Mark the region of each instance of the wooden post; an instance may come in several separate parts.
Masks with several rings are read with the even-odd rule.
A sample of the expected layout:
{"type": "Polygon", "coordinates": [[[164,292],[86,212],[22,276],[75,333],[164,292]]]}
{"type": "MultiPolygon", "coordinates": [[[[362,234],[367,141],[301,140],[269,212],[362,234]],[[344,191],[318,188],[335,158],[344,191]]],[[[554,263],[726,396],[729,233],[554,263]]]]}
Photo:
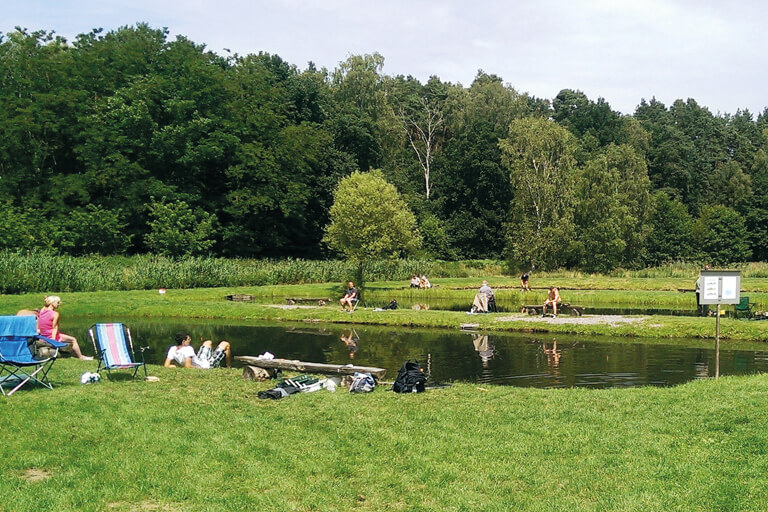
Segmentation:
{"type": "Polygon", "coordinates": [[[720,336],[720,304],[717,304],[716,321],[716,326],[715,359],[715,377],[719,379],[719,358],[720,352],[719,348],[720,336]]]}

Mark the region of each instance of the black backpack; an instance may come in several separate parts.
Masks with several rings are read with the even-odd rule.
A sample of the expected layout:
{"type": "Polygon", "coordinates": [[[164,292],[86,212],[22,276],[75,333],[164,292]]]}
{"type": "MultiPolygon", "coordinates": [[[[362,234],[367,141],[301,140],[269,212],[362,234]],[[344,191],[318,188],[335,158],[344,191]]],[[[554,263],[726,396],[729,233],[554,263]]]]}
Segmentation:
{"type": "Polygon", "coordinates": [[[386,310],[395,310],[398,308],[398,304],[396,300],[393,299],[389,304],[386,305],[381,309],[386,310]]]}
{"type": "Polygon", "coordinates": [[[401,393],[424,392],[427,378],[418,362],[409,360],[405,362],[399,372],[392,389],[394,392],[401,393]]]}

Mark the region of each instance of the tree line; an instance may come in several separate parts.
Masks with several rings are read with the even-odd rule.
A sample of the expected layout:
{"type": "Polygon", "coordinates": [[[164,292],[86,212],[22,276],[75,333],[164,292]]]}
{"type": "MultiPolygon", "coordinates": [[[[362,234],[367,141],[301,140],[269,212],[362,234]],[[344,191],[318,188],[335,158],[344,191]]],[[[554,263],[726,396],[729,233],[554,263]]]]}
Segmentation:
{"type": "Polygon", "coordinates": [[[0,249],[45,249],[69,255],[154,253],[171,256],[211,254],[215,256],[324,258],[336,255],[324,240],[336,188],[343,178],[371,170],[394,186],[415,219],[418,244],[405,244],[402,251],[443,259],[506,258],[517,268],[575,267],[590,270],[637,267],[677,260],[704,260],[717,264],[768,259],[768,108],[756,116],[746,110],[716,115],[690,98],[669,105],[643,98],[632,115],[620,115],[602,97],[594,101],[578,90],[566,89],[550,100],[517,91],[498,76],[480,70],[469,87],[444,81],[434,75],[425,84],[410,76],[383,74],[384,58],[380,54],[350,56],[331,71],[309,63],[304,70],[268,53],[220,56],[181,35],[170,41],[167,30],[139,24],[107,32],[94,30],[68,41],[52,32],[20,29],[0,35],[0,249]]]}

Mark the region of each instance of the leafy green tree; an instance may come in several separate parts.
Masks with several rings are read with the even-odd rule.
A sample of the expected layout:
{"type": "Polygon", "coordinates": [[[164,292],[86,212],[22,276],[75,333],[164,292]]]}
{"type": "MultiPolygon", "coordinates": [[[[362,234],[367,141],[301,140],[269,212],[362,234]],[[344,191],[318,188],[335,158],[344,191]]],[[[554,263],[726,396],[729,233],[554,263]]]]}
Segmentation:
{"type": "Polygon", "coordinates": [[[429,257],[450,260],[455,258],[455,254],[451,246],[450,239],[443,222],[434,214],[427,213],[419,218],[419,231],[423,238],[423,247],[425,254],[429,257]]]}
{"type": "Polygon", "coordinates": [[[176,257],[205,254],[213,247],[215,242],[213,238],[215,230],[216,216],[203,211],[195,211],[184,201],[167,202],[164,200],[151,202],[148,206],[150,216],[149,231],[145,237],[145,243],[155,253],[171,257],[176,257]]]}
{"type": "Polygon", "coordinates": [[[607,271],[619,266],[634,266],[640,262],[642,250],[648,230],[647,221],[649,210],[649,182],[645,160],[629,145],[615,145],[611,144],[588,162],[579,176],[576,193],[578,205],[574,219],[578,227],[578,247],[581,253],[578,259],[584,268],[593,271],[607,271]]]}
{"type": "MultiPolygon", "coordinates": [[[[750,247],[752,251],[753,258],[758,261],[768,261],[768,196],[764,193],[755,193],[749,200],[744,208],[746,212],[745,219],[749,236],[750,247]]],[[[763,149],[759,149],[754,156],[751,178],[753,182],[753,190],[758,191],[768,190],[768,155],[763,149]]]]}
{"type": "Polygon", "coordinates": [[[41,242],[39,238],[39,227],[33,212],[14,206],[9,198],[8,200],[0,201],[0,250],[4,249],[13,250],[26,250],[41,247],[41,242]]]}
{"type": "Polygon", "coordinates": [[[649,149],[647,154],[649,178],[655,190],[663,189],[674,192],[687,207],[694,199],[695,178],[692,174],[690,162],[695,151],[692,141],[675,124],[671,115],[663,103],[653,99],[649,102],[642,100],[635,113],[635,118],[639,120],[644,128],[650,134],[649,149]]]}
{"type": "Polygon", "coordinates": [[[49,245],[60,252],[75,255],[98,254],[124,254],[131,246],[131,235],[125,232],[126,223],[123,219],[121,210],[108,210],[96,205],[90,204],[83,208],[78,208],[70,210],[63,216],[53,219],[50,224],[57,227],[48,233],[41,234],[41,238],[49,240],[49,245]]]}
{"type": "Polygon", "coordinates": [[[514,189],[514,198],[512,204],[514,226],[509,243],[509,248],[516,267],[549,269],[568,264],[575,235],[574,225],[575,139],[571,133],[553,121],[537,118],[523,118],[510,123],[508,138],[499,141],[504,164],[508,168],[514,189]]]}
{"type": "Polygon", "coordinates": [[[294,255],[317,256],[334,186],[340,177],[349,173],[353,168],[351,157],[335,149],[332,133],[322,125],[306,121],[294,125],[295,105],[291,102],[295,94],[293,81],[298,77],[296,69],[270,55],[262,54],[238,59],[231,78],[233,118],[229,124],[229,133],[237,138],[233,161],[225,170],[226,194],[222,202],[223,252],[235,256],[277,256],[294,255]]]}
{"type": "Polygon", "coordinates": [[[749,247],[748,234],[744,218],[731,208],[720,205],[704,206],[693,226],[693,241],[699,252],[700,257],[712,263],[720,265],[748,261],[751,255],[749,247]]]}
{"type": "Polygon", "coordinates": [[[598,98],[597,102],[590,101],[583,92],[564,88],[552,101],[553,119],[576,136],[580,144],[580,149],[577,153],[577,159],[581,162],[588,160],[595,151],[610,144],[621,144],[626,142],[627,131],[625,127],[626,120],[620,113],[613,111],[607,101],[603,98],[598,98]]]}
{"type": "Polygon", "coordinates": [[[692,249],[692,237],[691,233],[693,221],[685,206],[680,201],[673,198],[663,191],[657,191],[651,197],[651,209],[649,221],[650,231],[646,240],[645,259],[646,263],[653,265],[658,265],[678,260],[684,260],[691,257],[692,249]]]}
{"type": "Polygon", "coordinates": [[[416,157],[423,176],[425,198],[429,199],[432,191],[433,181],[432,171],[436,153],[439,149],[444,131],[444,123],[443,104],[445,100],[445,89],[437,79],[433,77],[427,87],[420,88],[421,90],[402,99],[393,111],[401,124],[409,145],[416,157]]]}
{"type": "Polygon", "coordinates": [[[421,246],[421,238],[417,230],[416,219],[393,185],[389,184],[381,171],[375,170],[367,173],[355,172],[340,181],[334,195],[334,201],[330,211],[330,224],[326,227],[325,242],[334,250],[344,254],[346,258],[358,262],[374,259],[393,258],[411,254],[421,246]]]}
{"type": "Polygon", "coordinates": [[[357,168],[366,171],[380,166],[382,162],[382,137],[380,121],[386,116],[386,102],[382,83],[383,79],[381,73],[384,63],[384,57],[377,53],[361,55],[352,55],[342,62],[332,74],[331,89],[335,110],[328,122],[328,126],[334,135],[336,147],[353,156],[357,168]]]}
{"type": "Polygon", "coordinates": [[[501,78],[480,71],[468,90],[458,87],[448,88],[445,104],[446,132],[445,146],[436,158],[435,166],[441,170],[435,177],[435,212],[441,219],[445,219],[446,230],[457,256],[471,258],[500,257],[505,247],[504,226],[509,219],[512,188],[508,170],[503,166],[499,140],[508,136],[510,123],[515,119],[528,115],[532,107],[541,108],[539,104],[504,83],[501,78]]]}

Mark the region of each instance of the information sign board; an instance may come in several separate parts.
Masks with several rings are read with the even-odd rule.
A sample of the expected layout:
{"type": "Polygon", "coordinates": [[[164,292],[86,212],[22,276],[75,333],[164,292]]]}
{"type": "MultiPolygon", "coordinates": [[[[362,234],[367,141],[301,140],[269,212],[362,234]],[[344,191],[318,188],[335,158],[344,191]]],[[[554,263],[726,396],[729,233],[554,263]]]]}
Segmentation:
{"type": "Polygon", "coordinates": [[[741,271],[736,271],[705,270],[700,272],[700,294],[699,303],[703,305],[730,304],[738,304],[740,300],[740,289],[741,271]]]}

